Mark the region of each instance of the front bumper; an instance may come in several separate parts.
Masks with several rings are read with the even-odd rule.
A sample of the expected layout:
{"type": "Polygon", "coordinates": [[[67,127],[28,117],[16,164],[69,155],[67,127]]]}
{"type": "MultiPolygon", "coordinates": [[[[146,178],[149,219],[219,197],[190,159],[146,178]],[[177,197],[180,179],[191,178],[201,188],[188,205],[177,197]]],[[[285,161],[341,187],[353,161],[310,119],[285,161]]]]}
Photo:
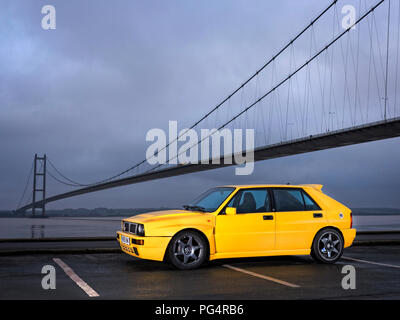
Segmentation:
{"type": "Polygon", "coordinates": [[[344,246],[345,248],[351,246],[355,238],[356,234],[356,229],[352,228],[353,229],[343,229],[341,230],[344,238],[344,246]]]}
{"type": "Polygon", "coordinates": [[[144,237],[140,237],[121,231],[117,231],[117,240],[119,243],[122,251],[132,256],[144,259],[160,261],[163,261],[166,250],[171,239],[171,237],[150,237],[148,236],[144,237]],[[130,245],[121,242],[121,235],[122,235],[130,239],[130,245]],[[136,244],[142,242],[144,244],[136,244]]]}

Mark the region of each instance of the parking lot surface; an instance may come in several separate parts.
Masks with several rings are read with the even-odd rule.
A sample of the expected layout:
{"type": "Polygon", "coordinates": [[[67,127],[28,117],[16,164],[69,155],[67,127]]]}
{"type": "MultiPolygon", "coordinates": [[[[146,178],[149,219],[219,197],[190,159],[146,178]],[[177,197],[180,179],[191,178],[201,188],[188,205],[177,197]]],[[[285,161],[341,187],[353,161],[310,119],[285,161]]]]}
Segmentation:
{"type": "Polygon", "coordinates": [[[323,265],[315,263],[310,257],[304,256],[274,257],[243,259],[234,259],[214,261],[200,269],[188,271],[179,271],[163,263],[137,259],[121,253],[103,254],[80,254],[1,256],[0,261],[0,299],[400,299],[400,246],[363,246],[347,248],[340,262],[333,265],[323,265]],[[43,290],[41,283],[44,276],[41,272],[44,265],[53,265],[56,271],[56,290],[43,290]],[[356,271],[356,289],[342,289],[343,274],[341,269],[346,265],[353,265],[356,271]]]}

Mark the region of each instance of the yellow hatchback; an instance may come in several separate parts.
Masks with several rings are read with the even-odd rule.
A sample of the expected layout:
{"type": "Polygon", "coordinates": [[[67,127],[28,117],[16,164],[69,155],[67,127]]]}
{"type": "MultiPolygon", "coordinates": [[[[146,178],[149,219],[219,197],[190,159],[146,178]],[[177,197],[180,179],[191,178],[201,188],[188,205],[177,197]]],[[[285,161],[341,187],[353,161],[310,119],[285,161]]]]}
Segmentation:
{"type": "Polygon", "coordinates": [[[341,256],[344,248],[351,245],[357,232],[352,226],[352,210],[321,192],[322,185],[247,185],[245,186],[226,186],[213,188],[202,194],[190,204],[183,206],[185,210],[172,210],[153,212],[134,216],[122,221],[122,230],[117,232],[117,239],[124,252],[138,258],[169,262],[179,269],[193,269],[212,259],[288,255],[310,255],[320,263],[335,263],[341,256]]]}

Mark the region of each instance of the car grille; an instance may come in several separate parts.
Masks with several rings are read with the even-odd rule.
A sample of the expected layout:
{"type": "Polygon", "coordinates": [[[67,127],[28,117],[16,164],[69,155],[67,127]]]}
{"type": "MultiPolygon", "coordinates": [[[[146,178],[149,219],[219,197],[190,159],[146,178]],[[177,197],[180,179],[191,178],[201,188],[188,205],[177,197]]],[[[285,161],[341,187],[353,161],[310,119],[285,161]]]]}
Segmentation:
{"type": "Polygon", "coordinates": [[[136,235],[137,235],[137,226],[139,226],[135,223],[125,222],[123,222],[123,229],[122,231],[136,235]]]}
{"type": "Polygon", "coordinates": [[[131,248],[125,245],[121,245],[121,248],[124,252],[133,253],[138,256],[139,256],[139,254],[137,248],[133,247],[134,248],[131,248]]]}

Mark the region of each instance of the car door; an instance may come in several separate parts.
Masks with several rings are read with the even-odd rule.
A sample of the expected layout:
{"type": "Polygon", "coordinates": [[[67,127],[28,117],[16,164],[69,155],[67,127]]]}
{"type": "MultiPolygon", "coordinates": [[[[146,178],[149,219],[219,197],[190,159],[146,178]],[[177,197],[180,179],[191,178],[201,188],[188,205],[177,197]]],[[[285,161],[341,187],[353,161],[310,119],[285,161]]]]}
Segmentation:
{"type": "Polygon", "coordinates": [[[224,209],[216,218],[216,226],[215,230],[216,248],[217,253],[237,253],[235,254],[254,252],[259,252],[273,250],[275,245],[275,215],[271,210],[271,204],[269,192],[267,188],[255,188],[251,189],[240,189],[228,204],[227,207],[235,207],[238,213],[234,215],[225,215],[224,209]]]}
{"type": "Polygon", "coordinates": [[[325,214],[314,200],[301,188],[272,188],[273,203],[273,207],[276,217],[276,250],[283,250],[310,249],[314,237],[317,232],[326,225],[327,219],[325,214]]]}

